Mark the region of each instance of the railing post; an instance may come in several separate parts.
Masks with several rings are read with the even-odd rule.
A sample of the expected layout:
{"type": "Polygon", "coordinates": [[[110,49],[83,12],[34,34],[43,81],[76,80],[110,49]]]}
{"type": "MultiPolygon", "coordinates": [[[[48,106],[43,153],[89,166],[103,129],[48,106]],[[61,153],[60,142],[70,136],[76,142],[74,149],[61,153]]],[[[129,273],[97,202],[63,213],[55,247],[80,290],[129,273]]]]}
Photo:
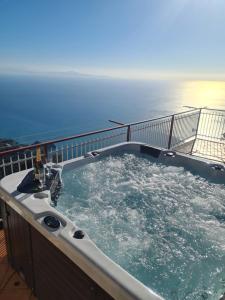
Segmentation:
{"type": "Polygon", "coordinates": [[[198,121],[197,122],[196,133],[195,138],[192,145],[190,153],[192,155],[195,144],[197,139],[199,127],[200,120],[202,111],[202,108],[200,108],[199,113],[198,121]]]}
{"type": "Polygon", "coordinates": [[[169,137],[168,144],[168,149],[172,148],[171,147],[172,138],[173,132],[174,119],[175,117],[176,116],[172,115],[170,129],[169,137]]]}
{"type": "Polygon", "coordinates": [[[127,141],[128,143],[131,139],[131,127],[129,124],[127,127],[127,141]]]}

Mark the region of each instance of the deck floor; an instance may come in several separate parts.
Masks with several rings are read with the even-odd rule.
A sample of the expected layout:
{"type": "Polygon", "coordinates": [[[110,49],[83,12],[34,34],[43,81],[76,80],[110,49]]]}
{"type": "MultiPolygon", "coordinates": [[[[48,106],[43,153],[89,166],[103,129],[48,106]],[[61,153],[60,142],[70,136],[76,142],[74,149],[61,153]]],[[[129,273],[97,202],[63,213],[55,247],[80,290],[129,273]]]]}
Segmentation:
{"type": "Polygon", "coordinates": [[[32,291],[28,288],[26,284],[17,273],[8,263],[7,259],[7,255],[5,241],[4,231],[0,229],[0,300],[37,300],[37,298],[33,296],[33,295],[32,291]]]}
{"type": "Polygon", "coordinates": [[[209,159],[225,163],[225,143],[223,142],[218,142],[197,138],[194,143],[194,141],[190,141],[181,145],[179,145],[173,148],[173,150],[183,153],[187,154],[191,154],[191,150],[192,151],[192,155],[209,159]]]}
{"type": "Polygon", "coordinates": [[[194,141],[193,140],[188,142],[187,142],[177,146],[173,147],[173,150],[186,154],[190,154],[191,153],[194,141]]]}
{"type": "Polygon", "coordinates": [[[216,160],[221,162],[225,162],[225,143],[223,142],[217,142],[206,140],[201,139],[197,139],[194,146],[193,151],[193,155],[198,155],[196,156],[204,157],[210,159],[216,160]]]}

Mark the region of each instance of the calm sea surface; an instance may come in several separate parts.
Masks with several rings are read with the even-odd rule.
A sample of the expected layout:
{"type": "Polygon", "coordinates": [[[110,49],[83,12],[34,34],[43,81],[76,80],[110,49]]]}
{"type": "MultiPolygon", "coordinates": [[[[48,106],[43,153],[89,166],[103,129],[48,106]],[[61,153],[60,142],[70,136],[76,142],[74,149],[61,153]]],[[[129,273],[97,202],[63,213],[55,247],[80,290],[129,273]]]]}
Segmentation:
{"type": "Polygon", "coordinates": [[[90,77],[76,78],[68,78],[32,76],[6,76],[0,75],[0,137],[9,138],[15,138],[20,142],[30,142],[88,131],[113,126],[108,121],[109,118],[123,122],[130,122],[153,117],[161,116],[183,110],[185,105],[206,106],[225,109],[225,82],[211,81],[137,81],[102,79],[95,79],[90,77]]]}

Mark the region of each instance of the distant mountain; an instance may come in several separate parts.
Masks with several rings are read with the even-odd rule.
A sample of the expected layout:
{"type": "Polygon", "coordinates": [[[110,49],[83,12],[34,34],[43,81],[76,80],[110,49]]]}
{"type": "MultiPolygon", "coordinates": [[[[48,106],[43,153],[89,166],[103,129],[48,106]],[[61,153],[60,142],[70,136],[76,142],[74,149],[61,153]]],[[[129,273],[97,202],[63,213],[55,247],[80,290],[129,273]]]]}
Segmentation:
{"type": "Polygon", "coordinates": [[[15,74],[16,75],[29,75],[46,76],[55,77],[53,76],[60,77],[80,78],[97,78],[101,79],[102,78],[113,78],[113,77],[105,75],[98,75],[87,73],[80,72],[72,70],[65,71],[61,71],[47,70],[45,71],[25,69],[24,70],[16,69],[10,68],[12,69],[4,70],[0,70],[0,75],[7,75],[7,74],[11,75],[15,74]]]}

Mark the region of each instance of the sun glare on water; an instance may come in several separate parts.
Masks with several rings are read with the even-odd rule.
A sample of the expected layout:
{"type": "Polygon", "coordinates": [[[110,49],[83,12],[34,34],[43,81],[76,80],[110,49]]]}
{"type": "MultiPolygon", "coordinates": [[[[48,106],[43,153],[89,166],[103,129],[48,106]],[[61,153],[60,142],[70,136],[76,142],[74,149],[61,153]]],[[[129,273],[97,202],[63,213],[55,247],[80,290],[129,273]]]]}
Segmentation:
{"type": "Polygon", "coordinates": [[[183,105],[187,105],[197,107],[207,107],[212,108],[225,109],[225,81],[187,81],[189,82],[184,82],[181,91],[181,97],[183,104],[183,105]]]}

